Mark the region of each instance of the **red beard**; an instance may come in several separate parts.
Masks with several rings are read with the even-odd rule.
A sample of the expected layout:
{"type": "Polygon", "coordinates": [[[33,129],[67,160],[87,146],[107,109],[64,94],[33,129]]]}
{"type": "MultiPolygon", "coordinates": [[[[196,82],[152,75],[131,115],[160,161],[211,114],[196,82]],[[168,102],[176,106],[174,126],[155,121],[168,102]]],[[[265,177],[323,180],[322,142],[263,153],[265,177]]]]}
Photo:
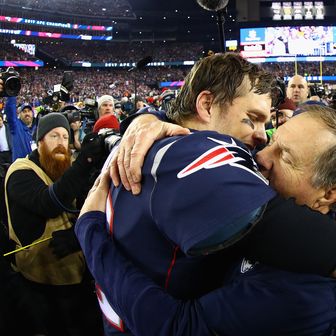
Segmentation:
{"type": "Polygon", "coordinates": [[[39,150],[39,158],[41,166],[50,178],[54,181],[58,180],[71,165],[71,153],[69,147],[67,150],[63,145],[59,145],[50,152],[47,147],[43,141],[41,140],[39,150]],[[64,154],[62,155],[56,155],[58,154],[64,154]]]}

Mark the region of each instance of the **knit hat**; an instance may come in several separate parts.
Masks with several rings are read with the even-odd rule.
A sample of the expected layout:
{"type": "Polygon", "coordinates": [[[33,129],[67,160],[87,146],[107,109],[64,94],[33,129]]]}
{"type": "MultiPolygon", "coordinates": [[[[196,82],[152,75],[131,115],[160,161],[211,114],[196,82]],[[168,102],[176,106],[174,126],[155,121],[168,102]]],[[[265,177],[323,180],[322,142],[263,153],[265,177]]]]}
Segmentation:
{"type": "Polygon", "coordinates": [[[54,112],[46,115],[40,118],[38,123],[36,140],[37,142],[41,140],[44,136],[46,134],[53,129],[58,127],[62,127],[66,129],[70,136],[70,128],[69,123],[65,116],[59,113],[54,112]]]}
{"type": "Polygon", "coordinates": [[[108,114],[104,115],[97,120],[92,131],[97,133],[102,129],[106,129],[104,128],[110,129],[119,130],[119,123],[116,117],[112,114],[108,114]]]}
{"type": "Polygon", "coordinates": [[[290,110],[295,111],[297,107],[296,106],[294,102],[290,99],[286,97],[283,103],[278,106],[278,110],[282,110],[286,109],[290,110]]]}
{"type": "Polygon", "coordinates": [[[97,101],[98,105],[98,110],[100,107],[104,102],[111,101],[114,103],[114,98],[112,96],[108,95],[104,95],[100,97],[97,101]]]}

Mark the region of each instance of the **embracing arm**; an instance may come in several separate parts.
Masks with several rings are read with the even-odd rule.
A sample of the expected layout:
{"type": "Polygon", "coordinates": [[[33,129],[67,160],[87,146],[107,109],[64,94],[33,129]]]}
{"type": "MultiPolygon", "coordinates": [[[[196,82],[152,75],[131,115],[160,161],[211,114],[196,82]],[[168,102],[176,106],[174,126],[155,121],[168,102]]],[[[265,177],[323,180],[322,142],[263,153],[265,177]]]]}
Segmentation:
{"type": "Polygon", "coordinates": [[[134,334],[148,336],[153,335],[191,335],[196,336],[211,335],[203,316],[201,306],[195,301],[184,303],[171,297],[162,289],[124,260],[122,255],[118,252],[105,229],[106,214],[105,213],[106,201],[110,183],[108,173],[104,172],[93,185],[83,206],[75,227],[75,231],[86,259],[88,267],[116,312],[124,321],[134,334]]]}
{"type": "Polygon", "coordinates": [[[105,230],[106,213],[98,211],[91,211],[80,217],[75,229],[87,262],[88,267],[104,293],[106,298],[115,311],[134,335],[153,336],[202,336],[206,335],[255,336],[279,334],[284,335],[296,334],[315,335],[324,334],[330,327],[330,323],[335,317],[334,309],[335,300],[329,289],[335,286],[329,283],[331,280],[311,275],[298,275],[258,265],[244,273],[239,265],[224,286],[193,300],[182,301],[174,298],[123,257],[105,230]]]}
{"type": "Polygon", "coordinates": [[[110,174],[114,185],[118,187],[120,180],[127,190],[131,190],[133,194],[139,194],[141,190],[141,169],[143,165],[146,154],[155,141],[173,135],[185,135],[190,133],[189,129],[167,122],[161,120],[165,120],[163,111],[150,113],[136,114],[131,116],[121,123],[121,132],[124,132],[123,136],[118,149],[111,162],[110,174]]]}
{"type": "Polygon", "coordinates": [[[320,296],[311,296],[312,289],[311,284],[317,284],[318,289],[322,280],[318,277],[297,279],[297,274],[284,272],[261,268],[256,273],[252,271],[250,276],[238,270],[232,277],[233,281],[227,281],[226,285],[199,298],[187,301],[176,300],[124,258],[107,232],[105,208],[109,185],[108,175],[105,173],[94,185],[82,209],[81,214],[76,224],[75,230],[87,262],[88,267],[103,291],[107,299],[113,308],[135,335],[156,336],[187,335],[198,336],[217,334],[218,335],[251,336],[270,335],[281,330],[310,330],[312,336],[317,334],[312,326],[322,328],[321,315],[324,319],[324,328],[330,325],[330,314],[320,314],[321,311],[334,311],[334,299],[326,300],[330,296],[328,286],[321,292],[321,300],[316,301],[320,296]],[[279,284],[276,279],[285,279],[292,276],[293,280],[291,287],[285,287],[284,295],[279,295],[279,284]],[[300,291],[303,282],[310,285],[300,291]],[[259,276],[264,272],[266,276],[263,280],[259,276]],[[308,309],[302,309],[302,305],[307,305],[308,309]],[[293,313],[297,318],[293,320],[293,313]],[[275,280],[275,286],[271,285],[275,280]]]}
{"type": "Polygon", "coordinates": [[[88,267],[114,309],[123,320],[127,326],[136,335],[144,335],[148,336],[155,335],[185,335],[200,336],[212,334],[207,325],[201,304],[197,300],[185,302],[177,300],[170,296],[161,288],[126,261],[117,250],[108,236],[104,226],[106,213],[100,212],[90,212],[80,217],[76,224],[75,230],[85,256],[88,267]]]}

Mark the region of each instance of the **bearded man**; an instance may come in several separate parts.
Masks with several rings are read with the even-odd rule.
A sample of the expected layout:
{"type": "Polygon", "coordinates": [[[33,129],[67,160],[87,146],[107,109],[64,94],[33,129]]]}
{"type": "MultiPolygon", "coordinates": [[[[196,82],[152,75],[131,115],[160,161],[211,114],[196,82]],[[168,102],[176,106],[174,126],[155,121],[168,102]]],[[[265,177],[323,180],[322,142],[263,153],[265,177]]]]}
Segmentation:
{"type": "Polygon", "coordinates": [[[93,160],[89,153],[93,150],[84,144],[83,149],[71,166],[69,141],[70,127],[66,118],[58,113],[50,113],[40,119],[37,130],[37,148],[31,154],[24,158],[18,159],[11,165],[6,176],[5,187],[10,239],[14,241],[17,248],[31,244],[32,246],[15,254],[13,268],[22,278],[25,285],[32,291],[34,299],[28,310],[33,311],[38,318],[35,322],[35,333],[51,335],[86,335],[98,333],[97,326],[87,325],[94,320],[84,319],[83,315],[98,314],[96,303],[91,290],[86,272],[84,259],[73,231],[74,217],[73,213],[75,199],[80,196],[84,185],[89,183],[89,176],[93,166],[93,160]]]}

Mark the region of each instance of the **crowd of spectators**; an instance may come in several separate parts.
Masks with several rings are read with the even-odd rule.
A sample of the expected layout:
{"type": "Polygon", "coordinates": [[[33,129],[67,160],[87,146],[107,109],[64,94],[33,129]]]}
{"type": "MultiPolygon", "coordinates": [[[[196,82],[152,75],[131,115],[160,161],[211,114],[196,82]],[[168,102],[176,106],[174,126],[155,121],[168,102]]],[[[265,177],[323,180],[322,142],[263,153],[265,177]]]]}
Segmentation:
{"type": "MultiPolygon", "coordinates": [[[[110,94],[119,101],[124,97],[131,97],[135,95],[143,97],[154,97],[159,96],[162,90],[159,82],[172,81],[182,81],[191,66],[148,67],[131,71],[129,66],[124,68],[73,68],[74,87],[70,94],[71,102],[80,102],[87,98],[96,98],[105,94],[110,94]]],[[[201,44],[169,42],[165,43],[101,43],[86,42],[82,43],[77,43],[75,48],[73,42],[49,42],[38,44],[37,49],[57,59],[67,60],[68,64],[73,62],[86,61],[93,63],[98,62],[120,62],[135,63],[147,56],[151,55],[154,62],[165,61],[197,60],[202,57],[204,48],[201,44]]],[[[35,106],[42,105],[43,97],[47,95],[47,90],[52,91],[55,85],[61,83],[64,70],[49,67],[42,68],[17,68],[21,76],[22,86],[18,99],[19,103],[29,103],[35,106]]],[[[336,75],[336,65],[332,62],[304,62],[284,62],[280,63],[264,63],[263,67],[276,74],[281,78],[290,77],[297,72],[304,75],[311,76],[328,75],[336,75]]],[[[3,39],[0,43],[0,60],[35,60],[36,58],[15,47],[3,39]]]]}
{"type": "Polygon", "coordinates": [[[204,49],[203,45],[199,43],[179,43],[175,42],[163,43],[155,42],[131,43],[115,42],[97,43],[93,44],[90,40],[90,42],[79,43],[67,42],[47,43],[43,45],[39,45],[39,49],[58,58],[61,58],[71,62],[77,62],[84,61],[93,63],[118,62],[135,62],[151,54],[153,61],[159,62],[162,61],[194,61],[200,58],[204,49]]]}
{"type": "Polygon", "coordinates": [[[307,76],[320,76],[321,74],[325,76],[335,76],[336,72],[336,67],[334,62],[322,62],[322,64],[319,62],[296,62],[298,63],[290,62],[283,62],[281,63],[264,63],[262,67],[269,71],[276,72],[280,78],[290,77],[297,72],[298,73],[307,76]]]}
{"type": "MultiPolygon", "coordinates": [[[[95,98],[107,93],[118,99],[132,96],[136,90],[137,94],[142,96],[155,95],[160,93],[159,82],[164,81],[178,81],[183,79],[190,67],[161,67],[157,68],[151,67],[130,72],[125,69],[106,69],[102,70],[96,69],[84,69],[73,71],[74,87],[70,94],[72,102],[83,101],[86,97],[95,98]]],[[[35,69],[19,69],[22,80],[22,86],[18,100],[21,102],[28,102],[34,105],[40,105],[43,96],[49,90],[53,90],[54,85],[62,83],[63,70],[44,68],[35,69]]]]}
{"type": "MultiPolygon", "coordinates": [[[[96,69],[92,68],[73,70],[74,88],[70,93],[71,101],[75,102],[82,101],[88,97],[95,98],[107,93],[119,100],[123,97],[131,97],[135,93],[143,97],[151,96],[155,96],[161,93],[162,89],[159,83],[167,81],[182,81],[186,74],[190,70],[190,66],[172,67],[147,67],[143,69],[136,69],[130,72],[128,68],[104,68],[96,69]]],[[[19,72],[22,80],[22,87],[18,100],[21,102],[28,102],[36,106],[42,104],[42,99],[48,90],[53,90],[54,85],[61,83],[64,70],[49,68],[40,68],[36,69],[26,68],[19,68],[19,72]]],[[[265,63],[263,66],[276,73],[281,78],[288,76],[292,76],[295,72],[295,67],[294,63],[281,63],[281,65],[273,63],[265,63]]],[[[297,63],[298,73],[314,76],[320,75],[320,63],[297,63]]],[[[323,75],[335,75],[336,71],[336,66],[330,62],[323,63],[323,75]]]]}

